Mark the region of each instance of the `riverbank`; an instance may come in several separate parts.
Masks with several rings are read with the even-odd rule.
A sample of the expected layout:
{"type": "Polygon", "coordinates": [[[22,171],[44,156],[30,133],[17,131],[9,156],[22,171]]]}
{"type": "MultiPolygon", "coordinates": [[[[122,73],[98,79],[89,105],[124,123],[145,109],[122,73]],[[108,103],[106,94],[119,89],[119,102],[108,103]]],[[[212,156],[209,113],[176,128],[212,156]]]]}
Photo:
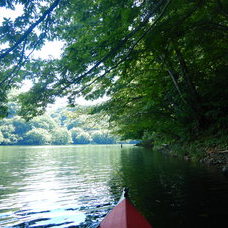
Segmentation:
{"type": "Polygon", "coordinates": [[[184,160],[203,163],[208,166],[212,166],[222,170],[225,166],[227,170],[228,168],[228,137],[226,136],[222,136],[218,137],[214,136],[210,136],[189,142],[181,143],[165,144],[156,147],[159,151],[166,155],[182,159],[184,160]]]}

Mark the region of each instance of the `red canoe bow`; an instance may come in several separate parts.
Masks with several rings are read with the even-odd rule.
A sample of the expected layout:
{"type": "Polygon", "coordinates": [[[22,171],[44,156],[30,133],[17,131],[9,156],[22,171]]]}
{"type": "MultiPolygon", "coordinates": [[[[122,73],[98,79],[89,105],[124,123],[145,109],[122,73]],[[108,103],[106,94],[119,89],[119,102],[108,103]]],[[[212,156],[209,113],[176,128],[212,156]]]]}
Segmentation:
{"type": "Polygon", "coordinates": [[[118,204],[108,213],[98,227],[99,228],[152,228],[152,227],[143,215],[140,214],[140,213],[133,205],[127,197],[122,197],[118,204]]]}

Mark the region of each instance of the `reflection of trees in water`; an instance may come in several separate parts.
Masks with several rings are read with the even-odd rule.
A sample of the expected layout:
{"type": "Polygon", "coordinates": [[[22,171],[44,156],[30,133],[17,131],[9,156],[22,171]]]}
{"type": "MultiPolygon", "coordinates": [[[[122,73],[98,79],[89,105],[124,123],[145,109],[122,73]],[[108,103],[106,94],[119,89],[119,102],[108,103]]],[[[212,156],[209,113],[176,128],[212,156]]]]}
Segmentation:
{"type": "Polygon", "coordinates": [[[123,148],[121,152],[121,156],[120,163],[118,169],[114,171],[112,177],[109,182],[110,191],[114,198],[118,201],[121,192],[124,187],[130,187],[130,198],[140,211],[145,215],[151,212],[148,210],[146,205],[150,196],[149,188],[149,184],[151,179],[150,173],[151,167],[148,162],[146,157],[148,152],[151,157],[151,152],[145,150],[141,148],[123,148]]]}
{"type": "Polygon", "coordinates": [[[23,179],[30,175],[30,174],[24,171],[28,168],[27,167],[32,163],[27,155],[28,154],[21,153],[11,147],[5,146],[7,147],[1,147],[0,150],[0,200],[6,194],[10,194],[15,193],[17,192],[20,186],[20,184],[23,185],[23,179]],[[20,160],[20,162],[17,161],[20,160]]]}
{"type": "MultiPolygon", "coordinates": [[[[15,195],[18,199],[18,204],[30,203],[35,206],[34,202],[44,199],[47,204],[42,208],[49,209],[49,200],[46,192],[50,193],[50,198],[54,198],[54,202],[61,201],[63,202],[69,200],[69,204],[79,203],[85,207],[73,208],[74,212],[80,211],[84,213],[86,218],[81,227],[88,227],[87,225],[101,219],[115,204],[110,195],[106,185],[109,178],[110,170],[114,169],[115,165],[119,165],[120,149],[120,145],[114,146],[94,146],[72,147],[10,147],[4,152],[0,150],[0,161],[2,165],[0,168],[2,179],[0,176],[0,193],[4,199],[8,200],[6,195],[11,193],[12,202],[15,202],[15,195]],[[29,190],[26,193],[26,200],[23,194],[26,191],[24,187],[29,190]],[[45,194],[41,194],[44,189],[45,194]],[[55,193],[59,193],[55,198],[55,193]],[[73,199],[71,194],[75,194],[73,199]],[[1,188],[2,184],[5,189],[1,188]],[[37,191],[39,195],[37,198],[37,191]]],[[[24,221],[20,221],[22,217],[18,216],[18,223],[22,222],[20,227],[25,227],[24,221]]],[[[35,219],[31,218],[31,222],[39,223],[35,219]]],[[[3,205],[1,205],[0,212],[0,218],[3,212],[1,209],[3,205]]],[[[57,202],[56,207],[62,207],[57,202]]],[[[13,210],[19,210],[19,208],[13,208],[13,210]]],[[[53,223],[49,219],[47,222],[53,223]]],[[[29,208],[26,205],[25,209],[29,208]]],[[[9,211],[14,215],[14,212],[9,211]]],[[[50,199],[51,204],[53,203],[50,199]]]]}
{"type": "MultiPolygon", "coordinates": [[[[86,216],[85,221],[79,225],[74,227],[87,227],[101,220],[116,203],[120,196],[123,187],[128,186],[130,189],[130,196],[133,202],[136,206],[148,219],[155,227],[173,227],[177,228],[182,227],[212,227],[212,223],[216,227],[221,227],[228,213],[226,202],[228,201],[228,197],[226,193],[228,188],[228,184],[223,177],[196,165],[171,158],[164,157],[159,153],[154,152],[140,148],[123,146],[120,153],[120,146],[113,147],[102,147],[95,153],[94,148],[90,147],[83,147],[83,153],[77,153],[70,151],[62,153],[62,148],[51,153],[44,151],[40,157],[40,148],[37,152],[29,153],[18,153],[21,162],[18,164],[18,157],[13,157],[13,152],[7,151],[7,154],[0,153],[0,161],[7,161],[12,164],[9,168],[11,172],[7,172],[7,163],[0,167],[1,176],[5,176],[6,186],[12,186],[13,183],[24,182],[27,176],[31,176],[31,162],[36,167],[45,159],[46,162],[52,161],[52,164],[58,163],[58,167],[70,167],[70,169],[63,170],[58,174],[58,178],[64,176],[64,182],[61,183],[76,181],[79,183],[79,176],[83,182],[77,187],[77,191],[81,190],[90,189],[88,192],[82,194],[82,199],[78,199],[84,207],[72,208],[75,212],[80,211],[86,216]],[[19,181],[17,175],[12,175],[15,171],[20,172],[19,181]],[[102,189],[95,189],[98,185],[102,189]],[[87,193],[88,198],[84,198],[87,193]],[[100,181],[100,185],[96,184],[100,181]],[[94,188],[90,187],[94,184],[94,188]]],[[[39,174],[35,177],[42,179],[39,174]]]]}
{"type": "MultiPolygon", "coordinates": [[[[199,223],[202,227],[209,226],[215,222],[216,216],[212,213],[216,210],[217,217],[221,219],[219,215],[224,214],[223,210],[219,206],[218,202],[211,202],[215,196],[217,199],[226,198],[225,203],[228,197],[223,194],[222,198],[218,192],[208,192],[205,186],[210,189],[216,183],[221,186],[221,182],[214,175],[214,177],[204,168],[181,160],[165,157],[159,153],[150,151],[140,148],[131,148],[133,149],[122,150],[119,169],[114,172],[109,184],[111,193],[116,199],[121,189],[125,186],[130,187],[130,198],[137,207],[148,219],[154,226],[161,227],[198,227],[199,223]]],[[[220,205],[227,207],[224,202],[220,205]]]]}

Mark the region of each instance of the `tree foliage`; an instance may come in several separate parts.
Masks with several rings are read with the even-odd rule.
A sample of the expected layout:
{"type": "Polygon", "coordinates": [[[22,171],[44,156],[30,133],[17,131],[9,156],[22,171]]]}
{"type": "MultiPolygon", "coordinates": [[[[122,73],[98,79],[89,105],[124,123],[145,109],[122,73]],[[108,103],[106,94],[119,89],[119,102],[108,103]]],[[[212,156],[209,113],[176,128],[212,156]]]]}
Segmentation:
{"type": "MultiPolygon", "coordinates": [[[[56,145],[79,144],[111,144],[116,143],[116,138],[113,137],[108,130],[104,130],[104,124],[99,126],[97,123],[92,124],[92,121],[87,122],[88,117],[85,118],[85,108],[79,107],[78,108],[80,114],[83,108],[84,116],[77,115],[77,108],[72,109],[62,108],[51,112],[51,113],[36,117],[31,120],[26,122],[25,120],[17,115],[12,116],[11,113],[7,119],[0,120],[0,145],[15,145],[19,144],[24,145],[39,145],[52,144],[56,145]],[[79,127],[72,128],[76,122],[79,127]],[[74,118],[70,117],[74,116],[74,118]],[[78,116],[76,120],[76,116],[78,116]]],[[[11,107],[16,107],[18,106],[11,103],[11,107]]],[[[14,109],[12,113],[17,113],[14,109]]]]}
{"type": "Polygon", "coordinates": [[[61,127],[63,128],[58,128],[58,129],[52,132],[52,136],[51,143],[57,145],[63,145],[70,144],[72,141],[70,132],[65,128],[61,127]]]}
{"type": "MultiPolygon", "coordinates": [[[[18,18],[13,22],[9,19],[5,19],[0,31],[3,37],[2,43],[9,43],[10,47],[1,53],[2,57],[8,50],[12,50],[2,59],[1,74],[2,88],[12,87],[25,78],[31,78],[34,82],[34,86],[30,91],[21,95],[21,114],[30,118],[43,112],[48,103],[54,102],[55,96],[68,96],[69,102],[74,105],[77,96],[82,95],[89,99],[95,99],[106,95],[112,98],[92,112],[105,111],[109,119],[111,128],[125,138],[132,138],[141,139],[147,135],[151,135],[168,140],[187,139],[196,137],[209,128],[217,132],[219,128],[227,129],[228,97],[228,80],[226,76],[227,68],[227,14],[228,4],[222,0],[195,1],[189,0],[162,0],[158,1],[114,0],[86,1],[76,0],[69,1],[47,1],[45,6],[34,1],[18,1],[22,4],[30,6],[24,12],[24,18],[18,18]],[[37,47],[42,45],[44,40],[57,38],[65,41],[65,48],[61,60],[28,60],[22,69],[13,74],[14,68],[20,66],[21,54],[28,50],[36,48],[36,42],[40,40],[34,30],[27,34],[33,24],[41,30],[40,36],[46,36],[37,47]],[[35,17],[36,13],[28,14],[36,10],[40,17],[35,17]],[[4,30],[8,29],[5,35],[4,30]]],[[[6,90],[2,90],[1,113],[5,113],[6,90]]],[[[13,8],[16,2],[12,0],[12,4],[4,1],[3,6],[13,8]]]]}
{"type": "Polygon", "coordinates": [[[25,140],[24,139],[25,144],[40,145],[42,145],[49,144],[51,140],[51,136],[48,132],[47,130],[40,128],[36,128],[31,130],[26,133],[25,140]]]}
{"type": "Polygon", "coordinates": [[[110,135],[110,133],[108,132],[102,131],[104,132],[100,131],[96,131],[94,132],[93,132],[92,136],[91,136],[94,143],[99,144],[115,144],[116,142],[116,138],[110,135]]]}

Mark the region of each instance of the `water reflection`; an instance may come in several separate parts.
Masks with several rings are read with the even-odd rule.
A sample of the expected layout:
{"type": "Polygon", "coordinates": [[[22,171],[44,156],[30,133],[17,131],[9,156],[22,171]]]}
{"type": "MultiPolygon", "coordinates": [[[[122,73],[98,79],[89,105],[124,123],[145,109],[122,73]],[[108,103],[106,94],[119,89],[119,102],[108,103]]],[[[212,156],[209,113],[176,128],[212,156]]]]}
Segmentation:
{"type": "Polygon", "coordinates": [[[130,187],[130,195],[133,201],[139,209],[151,222],[156,227],[209,227],[221,225],[228,214],[226,205],[228,185],[227,180],[212,170],[197,165],[163,157],[161,154],[130,146],[125,146],[121,149],[119,145],[113,146],[98,146],[22,147],[0,147],[0,227],[87,227],[91,224],[99,222],[118,200],[121,190],[125,186],[130,187]]]}
{"type": "Polygon", "coordinates": [[[0,156],[0,170],[1,174],[0,185],[0,226],[9,226],[32,227],[43,226],[54,227],[54,225],[60,227],[75,226],[86,221],[86,216],[99,205],[109,206],[106,211],[109,210],[111,200],[108,193],[108,187],[106,183],[109,177],[110,172],[112,169],[112,163],[118,159],[117,151],[113,146],[110,153],[110,147],[93,147],[89,146],[79,147],[1,147],[0,156]]]}
{"type": "Polygon", "coordinates": [[[148,151],[144,149],[136,148],[132,148],[121,152],[120,168],[110,181],[111,189],[115,195],[117,186],[128,186],[131,190],[130,195],[134,203],[155,227],[223,227],[227,223],[226,219],[228,215],[228,195],[226,194],[228,189],[228,180],[211,168],[207,169],[199,164],[193,164],[188,162],[176,160],[175,159],[163,156],[159,153],[148,151]]]}

